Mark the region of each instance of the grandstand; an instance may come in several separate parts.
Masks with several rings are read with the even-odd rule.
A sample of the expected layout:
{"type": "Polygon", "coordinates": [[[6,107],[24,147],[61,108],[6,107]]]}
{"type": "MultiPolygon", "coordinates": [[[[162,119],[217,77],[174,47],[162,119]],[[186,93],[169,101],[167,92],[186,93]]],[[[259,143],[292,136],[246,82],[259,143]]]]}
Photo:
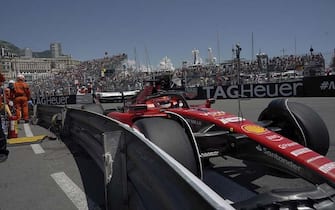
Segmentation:
{"type": "MultiPolygon", "coordinates": [[[[157,78],[164,78],[171,81],[171,87],[182,87],[180,86],[192,87],[238,84],[237,63],[235,59],[216,64],[212,63],[208,64],[191,64],[183,63],[182,67],[176,68],[172,71],[141,71],[136,68],[127,65],[127,54],[121,54],[110,57],[106,56],[104,58],[81,62],[80,64],[65,71],[59,72],[53,76],[50,80],[36,80],[31,86],[34,95],[61,95],[76,94],[78,87],[90,85],[93,91],[128,91],[142,88],[144,81],[157,78]]],[[[321,53],[315,54],[312,53],[300,56],[291,55],[285,56],[278,56],[270,58],[266,55],[259,56],[257,60],[250,61],[241,58],[240,67],[240,83],[244,84],[250,83],[280,82],[295,79],[301,79],[301,76],[315,76],[324,74],[325,62],[321,53]]]]}

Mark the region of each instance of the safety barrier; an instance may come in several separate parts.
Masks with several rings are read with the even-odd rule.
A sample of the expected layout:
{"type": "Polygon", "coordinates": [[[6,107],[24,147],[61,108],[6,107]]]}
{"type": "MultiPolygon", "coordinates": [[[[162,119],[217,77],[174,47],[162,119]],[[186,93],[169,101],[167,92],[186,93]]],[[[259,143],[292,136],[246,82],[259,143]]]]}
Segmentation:
{"type": "Polygon", "coordinates": [[[44,127],[56,126],[60,127],[60,136],[62,140],[68,140],[76,143],[82,146],[92,158],[105,175],[105,191],[106,209],[235,209],[222,198],[178,162],[147,139],[144,136],[128,126],[99,113],[87,110],[42,105],[38,105],[35,112],[38,124],[44,127]]]}

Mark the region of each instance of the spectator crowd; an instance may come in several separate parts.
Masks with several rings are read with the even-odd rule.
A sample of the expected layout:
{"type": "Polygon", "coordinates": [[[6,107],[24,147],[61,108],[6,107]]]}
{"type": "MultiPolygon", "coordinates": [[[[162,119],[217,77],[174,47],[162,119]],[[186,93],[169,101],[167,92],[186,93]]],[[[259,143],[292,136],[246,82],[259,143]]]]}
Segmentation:
{"type": "MultiPolygon", "coordinates": [[[[213,64],[209,65],[190,65],[186,67],[178,68],[172,71],[140,71],[133,67],[129,67],[124,64],[127,58],[124,54],[121,56],[105,57],[105,58],[82,62],[78,65],[74,66],[67,70],[55,73],[48,79],[44,78],[36,79],[30,84],[32,97],[58,95],[77,95],[79,90],[84,88],[86,92],[91,93],[103,91],[113,91],[141,89],[144,81],[160,77],[164,75],[169,77],[171,81],[171,86],[183,86],[181,85],[193,86],[224,85],[233,84],[237,82],[238,65],[235,59],[218,65],[213,64]]],[[[242,82],[255,83],[270,80],[269,75],[275,72],[280,73],[290,70],[294,70],[301,73],[305,67],[309,65],[316,65],[324,68],[325,62],[321,53],[308,55],[298,56],[291,55],[287,56],[281,56],[269,58],[265,55],[259,55],[256,60],[248,61],[241,59],[239,71],[242,82]]]]}

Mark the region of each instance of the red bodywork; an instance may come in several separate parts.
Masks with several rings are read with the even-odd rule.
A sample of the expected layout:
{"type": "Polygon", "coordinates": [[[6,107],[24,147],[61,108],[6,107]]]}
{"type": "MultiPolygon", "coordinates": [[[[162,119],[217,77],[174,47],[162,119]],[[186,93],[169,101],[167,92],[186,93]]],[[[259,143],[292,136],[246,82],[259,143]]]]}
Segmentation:
{"type": "Polygon", "coordinates": [[[124,107],[124,112],[112,112],[107,115],[110,117],[116,119],[131,126],[132,126],[136,119],[147,117],[168,117],[166,111],[176,113],[182,116],[186,119],[191,119],[196,122],[207,122],[234,133],[244,134],[255,142],[259,144],[259,151],[267,155],[273,155],[273,151],[278,153],[290,160],[295,164],[299,166],[303,166],[315,172],[335,184],[335,162],[332,161],[324,156],[317,153],[308,148],[301,145],[283,136],[264,127],[259,126],[255,123],[232,114],[210,108],[211,101],[207,100],[205,104],[201,105],[193,106],[186,105],[186,101],[179,101],[184,97],[178,98],[178,94],[173,94],[169,95],[169,105],[166,107],[166,101],[167,97],[163,98],[159,96],[149,96],[152,92],[152,87],[151,90],[146,89],[140,93],[136,100],[124,107]],[[161,105],[161,101],[165,101],[163,108],[161,105]]]}
{"type": "Polygon", "coordinates": [[[245,119],[242,119],[231,114],[209,108],[192,108],[188,109],[172,109],[168,110],[179,114],[186,118],[198,119],[202,121],[206,121],[228,129],[233,132],[238,133],[242,133],[246,135],[251,139],[268,149],[275,151],[307,167],[314,171],[316,171],[334,182],[335,182],[335,163],[329,159],[287,138],[245,119]]]}

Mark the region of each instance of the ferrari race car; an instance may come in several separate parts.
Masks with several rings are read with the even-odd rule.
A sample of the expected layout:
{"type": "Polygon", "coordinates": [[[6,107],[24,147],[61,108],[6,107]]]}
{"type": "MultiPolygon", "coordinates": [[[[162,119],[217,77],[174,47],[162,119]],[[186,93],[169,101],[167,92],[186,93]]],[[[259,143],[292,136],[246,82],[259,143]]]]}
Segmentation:
{"type": "MultiPolygon", "coordinates": [[[[216,191],[227,198],[227,191],[234,190],[228,185],[218,187],[222,181],[214,181],[213,177],[209,178],[208,171],[213,169],[212,158],[223,158],[223,163],[239,160],[251,167],[235,167],[233,173],[232,168],[219,172],[222,174],[237,173],[236,169],[240,170],[247,168],[247,179],[252,175],[250,171],[260,170],[267,174],[271,174],[283,179],[300,179],[309,184],[299,187],[293,183],[290,188],[277,183],[280,187],[270,189],[266,187],[259,192],[251,184],[244,186],[248,193],[237,192],[238,196],[232,199],[233,205],[236,209],[335,209],[334,197],[335,193],[335,162],[325,157],[329,148],[329,135],[326,125],[317,113],[309,107],[303,104],[295,102],[290,102],[286,99],[274,99],[260,114],[257,122],[253,122],[240,116],[211,108],[215,100],[207,99],[205,103],[200,105],[189,105],[182,93],[167,91],[153,91],[152,87],[147,87],[134,98],[126,102],[122,106],[115,109],[105,110],[106,115],[129,125],[137,130],[168,153],[202,180],[207,183],[216,191]],[[225,193],[219,191],[224,189],[225,193]],[[258,168],[259,164],[262,168],[258,168]]],[[[229,180],[236,181],[232,175],[229,180]]],[[[240,180],[242,184],[246,180],[240,180]]]]}

